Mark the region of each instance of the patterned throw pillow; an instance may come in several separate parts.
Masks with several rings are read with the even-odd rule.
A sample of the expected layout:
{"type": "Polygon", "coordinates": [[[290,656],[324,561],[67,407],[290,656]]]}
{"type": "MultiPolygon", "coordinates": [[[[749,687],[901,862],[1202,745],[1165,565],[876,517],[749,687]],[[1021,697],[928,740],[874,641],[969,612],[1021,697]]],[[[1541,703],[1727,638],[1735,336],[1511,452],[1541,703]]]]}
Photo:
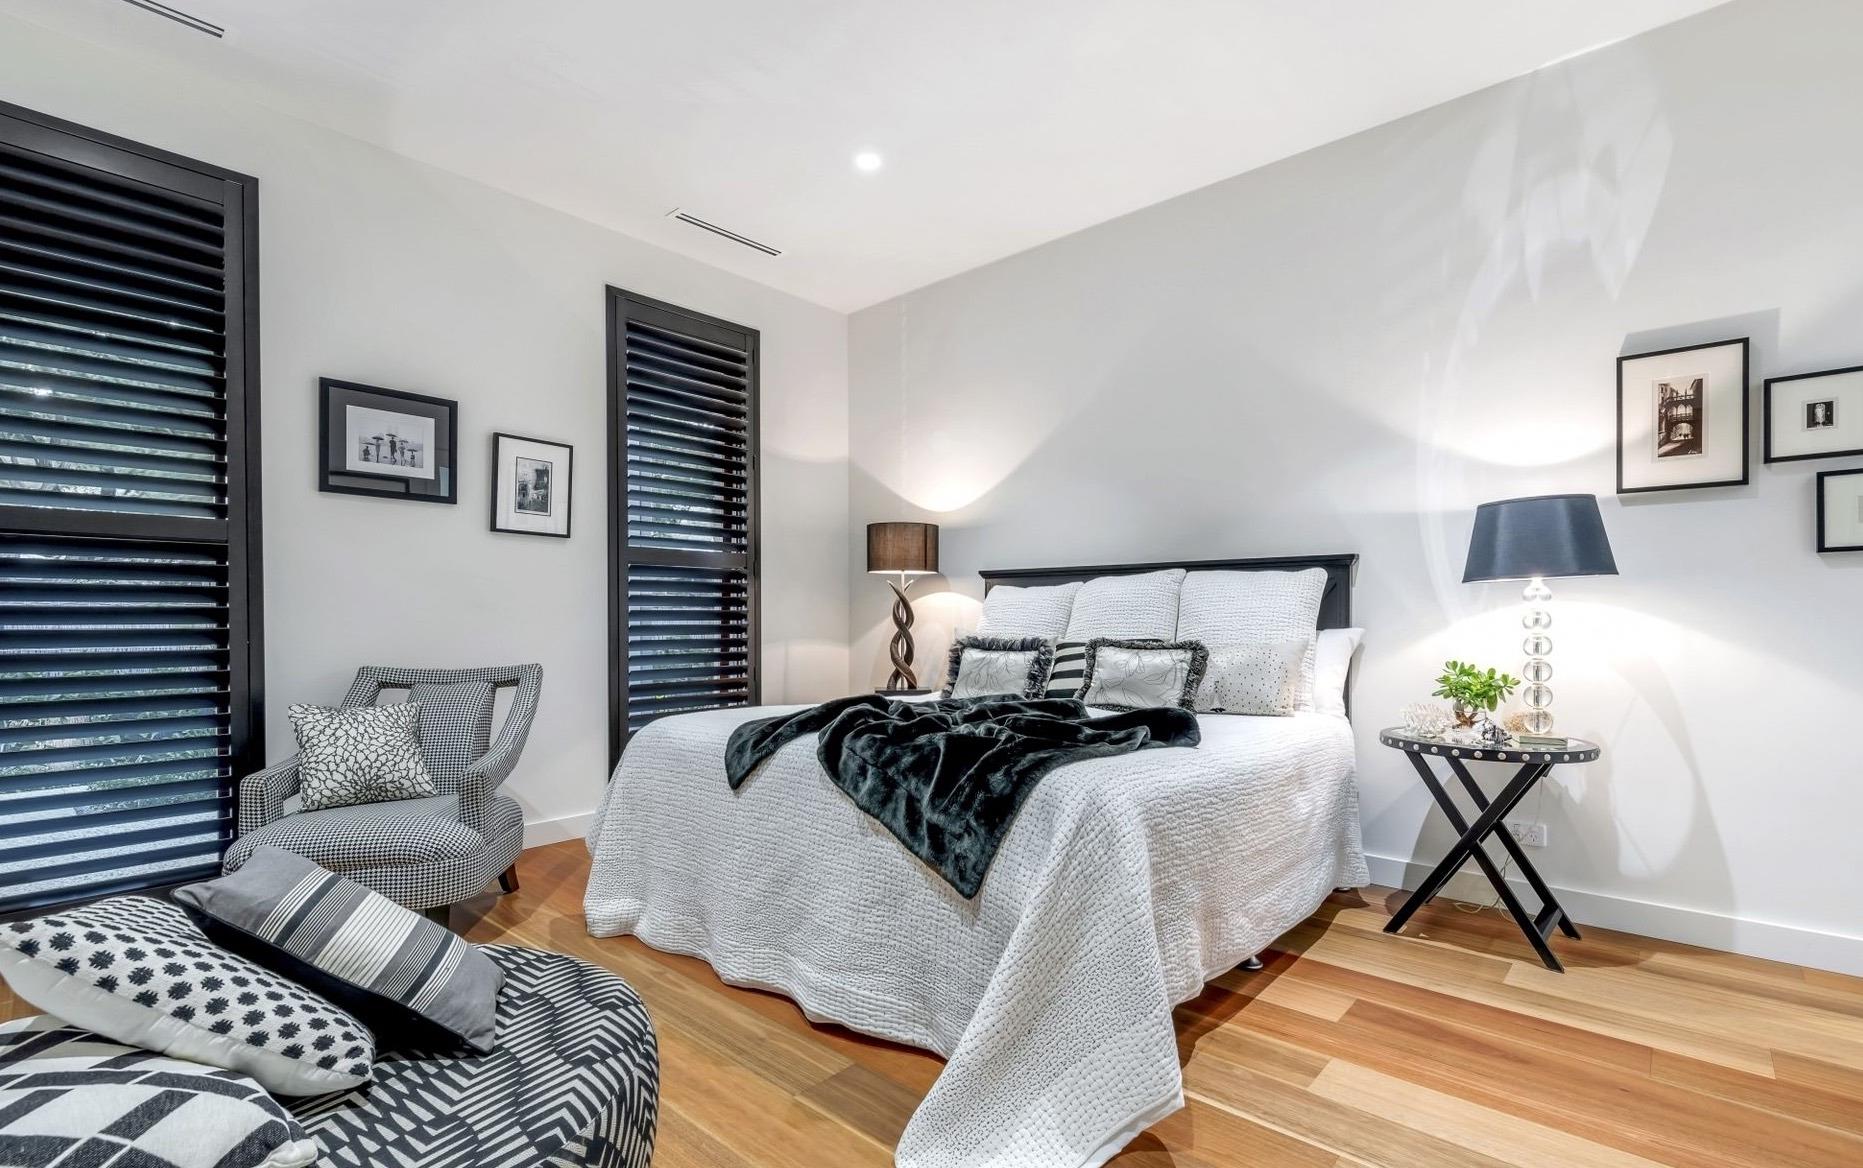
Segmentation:
{"type": "Polygon", "coordinates": [[[1081,700],[1090,706],[1122,710],[1168,707],[1193,708],[1195,696],[1207,666],[1208,650],[1198,641],[1178,641],[1118,640],[1099,638],[1088,642],[1081,700]]]}
{"type": "Polygon", "coordinates": [[[0,1164],[132,1166],[136,1168],[307,1168],[319,1160],[320,1146],[278,1102],[248,1076],[121,1045],[47,1015],[0,1024],[0,1164]]]}
{"type": "Polygon", "coordinates": [[[300,704],[288,708],[299,746],[302,810],[309,811],[359,804],[435,796],[439,791],[421,753],[418,731],[419,709],[415,703],[342,709],[300,704]]]}
{"type": "Polygon", "coordinates": [[[457,780],[470,765],[489,751],[495,703],[495,688],[490,682],[462,682],[458,683],[417,683],[409,690],[408,701],[418,707],[418,735],[423,759],[436,782],[449,786],[457,780]]]}
{"type": "Polygon", "coordinates": [[[1291,717],[1298,710],[1304,666],[1312,651],[1313,641],[1309,639],[1262,643],[1210,646],[1207,670],[1196,695],[1195,708],[1198,712],[1291,717]]]}
{"type": "Polygon", "coordinates": [[[0,972],[19,997],[55,1017],[123,1043],[247,1074],[271,1091],[287,1095],[316,1094],[360,1085],[370,1078],[374,1053],[373,1037],[356,1019],[301,987],[210,942],[178,906],[144,897],[122,895],[69,911],[0,926],[0,972]]]}
{"type": "Polygon", "coordinates": [[[1084,680],[1087,645],[1084,641],[1062,641],[1055,646],[1055,660],[1048,679],[1044,695],[1048,698],[1078,698],[1084,680]]]}
{"type": "Polygon", "coordinates": [[[958,638],[951,648],[943,696],[947,698],[969,698],[989,696],[1039,697],[1044,693],[1054,661],[1054,648],[1047,639],[1039,637],[1008,639],[968,636],[958,638]]]}
{"type": "Polygon", "coordinates": [[[231,949],[310,988],[352,1012],[398,1046],[447,1047],[463,1041],[482,1054],[494,1050],[495,1010],[503,974],[486,956],[446,928],[304,858],[274,846],[261,845],[234,874],[177,889],[174,898],[202,919],[209,936],[231,949]]]}

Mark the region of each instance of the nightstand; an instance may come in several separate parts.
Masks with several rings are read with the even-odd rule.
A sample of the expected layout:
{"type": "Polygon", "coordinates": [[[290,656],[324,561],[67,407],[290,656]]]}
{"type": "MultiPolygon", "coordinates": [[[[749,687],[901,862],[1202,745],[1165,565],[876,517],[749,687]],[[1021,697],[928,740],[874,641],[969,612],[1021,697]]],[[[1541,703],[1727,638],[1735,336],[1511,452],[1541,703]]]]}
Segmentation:
{"type": "Polygon", "coordinates": [[[927,688],[905,689],[895,689],[877,688],[874,692],[882,696],[892,698],[898,698],[922,696],[939,691],[927,688]]]}
{"type": "Polygon", "coordinates": [[[1602,754],[1598,744],[1571,738],[1561,750],[1525,750],[1515,747],[1470,746],[1414,737],[1398,729],[1386,729],[1379,733],[1379,743],[1404,753],[1461,838],[1384,927],[1386,933],[1398,933],[1419,908],[1428,903],[1471,857],[1475,860],[1546,967],[1563,973],[1563,967],[1548,943],[1554,928],[1576,940],[1580,933],[1503,823],[1506,817],[1554,765],[1591,762],[1602,754]],[[1529,915],[1483,846],[1491,837],[1498,839],[1542,905],[1537,914],[1529,915]],[[1468,769],[1469,762],[1517,763],[1520,767],[1498,796],[1490,802],[1468,769]],[[1478,809],[1472,824],[1467,820],[1431,766],[1440,760],[1461,784],[1478,809]]]}

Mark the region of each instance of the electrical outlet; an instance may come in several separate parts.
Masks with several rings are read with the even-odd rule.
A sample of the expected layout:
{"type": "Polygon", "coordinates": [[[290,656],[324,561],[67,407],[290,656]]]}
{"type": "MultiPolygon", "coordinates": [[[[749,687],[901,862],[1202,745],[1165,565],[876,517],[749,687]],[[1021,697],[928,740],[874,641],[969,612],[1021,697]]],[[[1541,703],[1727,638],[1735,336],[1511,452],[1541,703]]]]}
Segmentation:
{"type": "Polygon", "coordinates": [[[1542,823],[1530,823],[1519,821],[1505,821],[1505,827],[1517,842],[1525,846],[1538,848],[1548,846],[1548,827],[1542,823]]]}

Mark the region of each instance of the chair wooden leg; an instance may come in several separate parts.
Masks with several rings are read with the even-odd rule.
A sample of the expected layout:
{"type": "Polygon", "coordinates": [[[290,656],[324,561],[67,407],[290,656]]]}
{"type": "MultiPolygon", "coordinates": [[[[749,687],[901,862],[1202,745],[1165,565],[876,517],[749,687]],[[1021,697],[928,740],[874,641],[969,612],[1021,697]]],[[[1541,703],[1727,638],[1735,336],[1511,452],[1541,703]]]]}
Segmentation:
{"type": "Polygon", "coordinates": [[[503,893],[508,894],[517,892],[520,886],[515,864],[514,864],[499,875],[498,881],[503,893]]]}
{"type": "Polygon", "coordinates": [[[421,910],[422,914],[430,920],[450,929],[450,916],[451,906],[437,906],[421,910]]]}

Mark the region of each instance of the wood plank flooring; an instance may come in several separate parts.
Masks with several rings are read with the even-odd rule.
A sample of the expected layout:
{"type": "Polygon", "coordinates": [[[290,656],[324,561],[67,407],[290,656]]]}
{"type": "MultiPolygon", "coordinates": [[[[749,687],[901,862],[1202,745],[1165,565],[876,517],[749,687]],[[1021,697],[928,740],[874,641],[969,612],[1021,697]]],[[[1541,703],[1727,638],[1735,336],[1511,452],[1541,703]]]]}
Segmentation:
{"type": "MultiPolygon", "coordinates": [[[[1142,1135],[1111,1163],[1121,1168],[1262,1166],[1268,1168],[1851,1168],[1863,1165],[1863,980],[1588,928],[1584,941],[1555,941],[1569,973],[1545,972],[1505,917],[1432,904],[1400,939],[1380,933],[1399,893],[1373,888],[1336,896],[1265,955],[1261,973],[1229,972],[1177,1011],[1188,1107],[1142,1135]]],[[[657,1168],[830,1168],[890,1165],[892,1145],[942,1065],[934,1056],[810,1022],[784,997],[724,986],[703,962],[653,951],[631,938],[594,940],[583,929],[580,904],[589,862],[580,841],[526,852],[520,893],[456,908],[454,924],[476,940],[532,945],[585,957],[625,975],[646,999],[660,1037],[664,1072],[657,1168]]],[[[31,1012],[0,997],[0,1015],[31,1012]]]]}

